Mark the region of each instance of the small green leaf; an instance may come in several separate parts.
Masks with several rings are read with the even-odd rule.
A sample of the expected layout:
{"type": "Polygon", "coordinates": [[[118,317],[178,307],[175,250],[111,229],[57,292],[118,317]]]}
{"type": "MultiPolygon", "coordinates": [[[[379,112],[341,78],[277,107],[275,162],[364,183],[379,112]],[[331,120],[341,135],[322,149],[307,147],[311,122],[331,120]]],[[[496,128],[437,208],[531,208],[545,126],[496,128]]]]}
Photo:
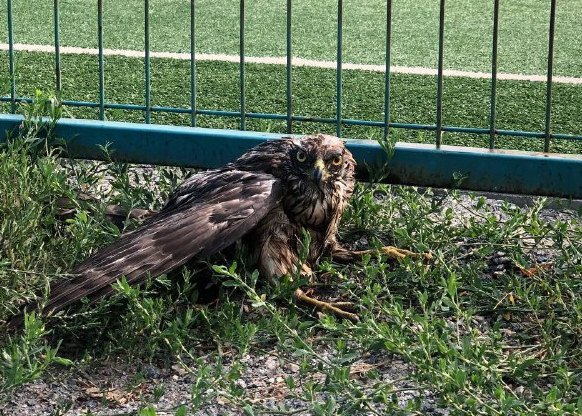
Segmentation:
{"type": "Polygon", "coordinates": [[[254,410],[252,408],[249,404],[246,404],[243,408],[243,410],[244,414],[250,416],[254,416],[255,414],[254,410]]]}
{"type": "Polygon", "coordinates": [[[72,360],[65,358],[57,356],[56,355],[53,359],[54,362],[60,365],[67,366],[71,366],[74,364],[72,360]]]}
{"type": "Polygon", "coordinates": [[[175,415],[176,416],[186,416],[187,414],[187,409],[185,405],[182,405],[176,410],[175,415]]]}

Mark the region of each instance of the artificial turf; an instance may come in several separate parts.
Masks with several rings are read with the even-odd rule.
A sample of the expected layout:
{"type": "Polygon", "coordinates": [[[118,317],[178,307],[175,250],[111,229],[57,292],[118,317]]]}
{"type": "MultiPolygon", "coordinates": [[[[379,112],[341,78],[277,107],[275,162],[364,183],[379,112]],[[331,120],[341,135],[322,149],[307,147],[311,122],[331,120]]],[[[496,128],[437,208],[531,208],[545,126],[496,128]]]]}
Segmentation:
{"type": "MultiPolygon", "coordinates": [[[[530,74],[545,74],[547,69],[548,34],[550,1],[530,0],[507,0],[500,3],[499,44],[499,71],[530,74]]],[[[491,67],[493,1],[448,0],[446,4],[445,25],[445,67],[460,70],[489,71],[491,67]]],[[[436,67],[437,55],[439,1],[400,0],[393,5],[392,61],[393,65],[436,67]]],[[[386,2],[382,0],[344,2],[343,53],[345,62],[383,64],[385,57],[386,2]]],[[[292,8],[293,56],[322,60],[336,60],[337,0],[294,0],[292,8]]],[[[282,0],[253,0],[245,2],[245,53],[250,56],[284,56],[286,52],[286,2],[282,0]]],[[[198,52],[239,54],[239,0],[196,0],[196,43],[198,52]]],[[[190,2],[185,0],[150,0],[151,48],[158,51],[190,51],[190,2]]],[[[144,2],[140,0],[104,1],[104,41],[107,48],[144,50],[144,2]]],[[[582,44],[579,40],[579,18],[582,14],[582,0],[571,0],[557,4],[554,73],[558,75],[582,76],[582,44]]],[[[97,9],[95,0],[60,0],[60,39],[62,45],[90,47],[97,47],[97,9]]],[[[53,44],[53,0],[13,1],[14,41],[18,43],[53,44]]],[[[0,11],[0,39],[7,43],[7,14],[4,6],[0,11]]]]}

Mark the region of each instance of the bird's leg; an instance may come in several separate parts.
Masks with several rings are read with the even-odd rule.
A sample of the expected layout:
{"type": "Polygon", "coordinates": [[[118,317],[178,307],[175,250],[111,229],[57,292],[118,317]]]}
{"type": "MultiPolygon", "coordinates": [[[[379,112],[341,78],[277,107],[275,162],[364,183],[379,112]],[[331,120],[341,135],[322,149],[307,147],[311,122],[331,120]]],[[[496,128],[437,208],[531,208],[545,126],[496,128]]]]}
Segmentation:
{"type": "Polygon", "coordinates": [[[306,294],[301,288],[297,288],[294,293],[295,298],[299,301],[317,308],[323,312],[330,313],[342,318],[348,319],[355,322],[359,322],[359,317],[354,313],[350,312],[344,309],[353,309],[354,305],[350,302],[327,302],[316,299],[306,294]]]}
{"type": "MultiPolygon", "coordinates": [[[[406,257],[419,258],[429,260],[433,257],[428,253],[417,253],[392,246],[385,246],[379,249],[357,250],[350,250],[335,242],[332,247],[331,253],[334,260],[347,263],[361,261],[365,255],[371,255],[375,256],[384,255],[397,260],[401,260],[406,257]]],[[[349,311],[354,309],[354,304],[350,302],[325,302],[314,298],[305,293],[301,288],[297,288],[294,293],[295,298],[299,301],[313,306],[326,313],[332,313],[342,318],[348,319],[354,322],[359,322],[359,316],[349,311]]],[[[305,263],[302,267],[302,275],[310,275],[310,282],[314,273],[305,263]]]]}
{"type": "MultiPolygon", "coordinates": [[[[332,313],[339,317],[351,320],[355,322],[359,321],[359,317],[355,314],[347,310],[353,310],[354,306],[352,302],[327,302],[319,300],[310,296],[306,293],[301,288],[297,288],[294,293],[295,298],[301,302],[313,306],[326,313],[332,313]]],[[[312,284],[314,274],[311,268],[307,264],[303,264],[301,268],[301,274],[308,277],[312,284]]]]}
{"type": "Polygon", "coordinates": [[[344,263],[357,262],[362,260],[365,255],[378,256],[383,255],[396,260],[401,260],[406,257],[417,258],[422,258],[426,260],[432,259],[432,255],[429,253],[417,253],[404,249],[399,248],[392,246],[385,246],[378,249],[356,250],[350,250],[342,246],[338,243],[336,243],[332,246],[331,255],[333,260],[344,263]]]}
{"type": "MultiPolygon", "coordinates": [[[[290,250],[286,243],[287,239],[280,241],[275,238],[271,238],[263,248],[259,257],[259,265],[261,274],[265,276],[270,276],[273,278],[278,278],[285,275],[292,276],[297,273],[308,280],[309,284],[313,284],[315,275],[310,267],[306,263],[302,263],[300,267],[295,267],[299,262],[297,254],[290,250]]],[[[294,292],[294,296],[298,301],[315,307],[324,312],[332,313],[340,317],[356,321],[360,320],[356,314],[346,311],[346,309],[353,309],[353,305],[348,302],[329,302],[321,301],[310,296],[302,288],[297,288],[294,292]]]]}

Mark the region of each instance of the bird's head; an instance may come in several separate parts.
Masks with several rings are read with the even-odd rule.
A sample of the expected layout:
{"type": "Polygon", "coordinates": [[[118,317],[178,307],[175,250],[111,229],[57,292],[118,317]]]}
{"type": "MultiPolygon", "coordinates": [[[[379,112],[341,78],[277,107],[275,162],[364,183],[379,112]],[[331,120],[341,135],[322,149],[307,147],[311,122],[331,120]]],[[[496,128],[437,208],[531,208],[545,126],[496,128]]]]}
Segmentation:
{"type": "Polygon", "coordinates": [[[318,193],[326,193],[335,188],[342,187],[347,190],[353,188],[354,174],[356,164],[350,151],[346,149],[344,142],[337,137],[321,134],[294,138],[286,138],[282,140],[268,140],[245,153],[229,166],[238,169],[248,171],[260,171],[271,174],[281,179],[289,184],[293,193],[300,194],[308,191],[318,193]]]}
{"type": "Polygon", "coordinates": [[[281,181],[285,189],[283,203],[286,213],[299,223],[312,228],[327,227],[337,213],[341,213],[353,192],[354,182],[355,162],[351,153],[345,146],[342,140],[333,136],[319,134],[296,138],[286,138],[282,140],[268,140],[248,151],[228,167],[246,171],[263,172],[274,176],[281,181]]]}
{"type": "Polygon", "coordinates": [[[336,186],[338,181],[351,181],[354,175],[355,163],[351,153],[346,148],[343,141],[336,137],[321,134],[291,140],[293,145],[292,145],[289,151],[289,157],[292,167],[290,173],[313,186],[314,185],[322,191],[331,187],[336,186]]]}

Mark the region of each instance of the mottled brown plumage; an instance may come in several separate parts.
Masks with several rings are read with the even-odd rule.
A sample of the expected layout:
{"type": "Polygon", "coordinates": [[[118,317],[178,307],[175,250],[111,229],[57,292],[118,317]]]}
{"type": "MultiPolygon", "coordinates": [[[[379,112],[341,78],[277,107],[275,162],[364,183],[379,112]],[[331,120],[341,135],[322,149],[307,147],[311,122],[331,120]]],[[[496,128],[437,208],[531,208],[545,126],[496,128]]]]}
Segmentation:
{"type": "MultiPolygon", "coordinates": [[[[124,235],[114,243],[98,251],[73,270],[74,278],[60,280],[52,285],[44,310],[44,314],[51,314],[85,297],[93,301],[111,294],[113,283],[124,275],[130,284],[140,284],[149,276],[154,277],[178,268],[193,259],[203,259],[225,249],[241,239],[247,243],[252,257],[262,276],[274,279],[294,272],[298,264],[302,229],[307,229],[312,238],[307,263],[301,266],[301,273],[310,273],[310,266],[321,256],[327,253],[341,261],[357,260],[366,252],[354,252],[341,248],[336,239],[339,221],[353,191],[355,161],[340,139],[322,134],[295,139],[270,140],[254,148],[223,168],[195,174],[178,187],[159,213],[145,222],[140,228],[124,235]]],[[[343,310],[345,304],[331,304],[311,298],[298,288],[295,295],[301,301],[350,319],[357,319],[356,315],[343,310]]],[[[382,252],[398,257],[410,253],[403,250],[387,247],[382,252]]]]}

